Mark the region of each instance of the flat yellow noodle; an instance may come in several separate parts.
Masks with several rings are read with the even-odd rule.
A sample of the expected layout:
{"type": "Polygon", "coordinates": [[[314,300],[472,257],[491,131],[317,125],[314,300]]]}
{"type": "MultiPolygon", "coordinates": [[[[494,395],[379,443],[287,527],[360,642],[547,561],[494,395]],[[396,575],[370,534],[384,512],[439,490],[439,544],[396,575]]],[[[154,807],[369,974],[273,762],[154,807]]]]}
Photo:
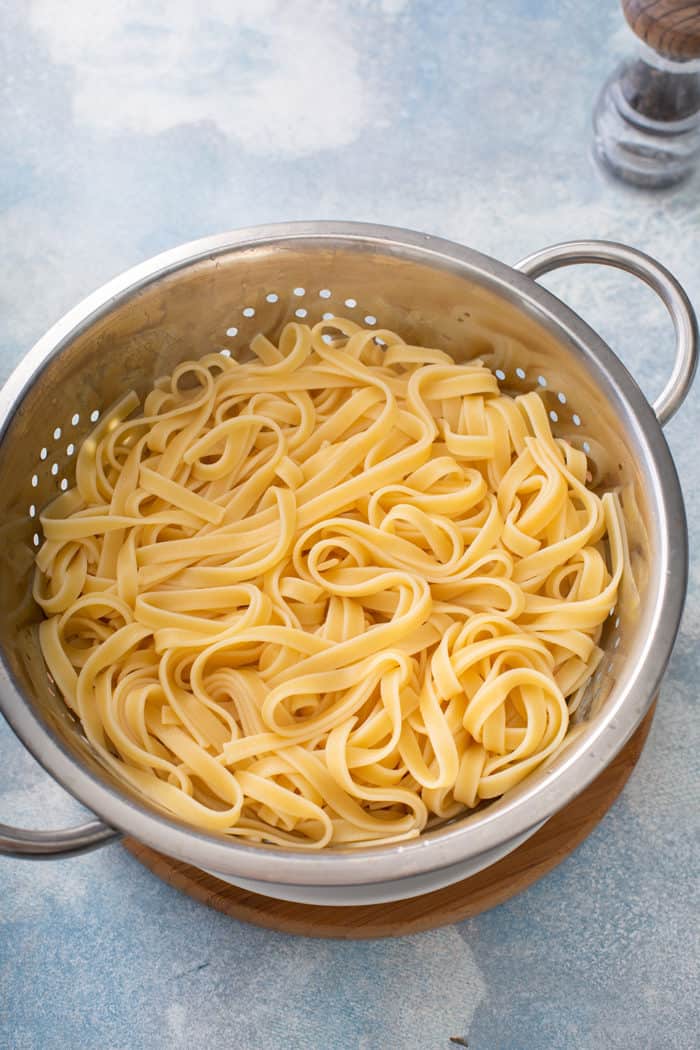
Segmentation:
{"type": "Polygon", "coordinates": [[[575,736],[569,720],[602,656],[600,633],[622,585],[635,592],[622,514],[616,493],[594,493],[585,482],[597,472],[582,450],[553,435],[545,405],[538,392],[510,398],[480,360],[458,366],[441,350],[408,345],[396,334],[336,318],[312,327],[291,322],[276,344],[259,334],[244,364],[214,353],[180,365],[146,396],[140,416],[137,396],[129,392],[103,418],[79,449],[75,488],[61,495],[40,516],[45,540],[36,557],[34,597],[46,616],[39,629],[40,646],[54,681],[105,764],[155,804],[198,827],[244,840],[315,849],[410,841],[430,823],[456,816],[508,791],[575,736]]]}

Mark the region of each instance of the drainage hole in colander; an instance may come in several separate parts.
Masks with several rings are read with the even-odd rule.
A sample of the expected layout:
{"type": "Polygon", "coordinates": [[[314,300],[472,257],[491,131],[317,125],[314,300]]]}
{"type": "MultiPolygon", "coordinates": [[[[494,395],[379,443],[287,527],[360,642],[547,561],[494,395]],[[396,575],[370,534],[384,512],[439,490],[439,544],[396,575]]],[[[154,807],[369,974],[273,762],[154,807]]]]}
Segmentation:
{"type": "Polygon", "coordinates": [[[48,454],[47,448],[43,446],[40,452],[40,458],[42,461],[46,459],[48,454]]]}
{"type": "Polygon", "coordinates": [[[75,447],[74,443],[70,442],[66,448],[66,453],[69,457],[73,455],[75,451],[75,447]]]}
{"type": "Polygon", "coordinates": [[[293,294],[298,297],[303,297],[305,294],[305,289],[302,287],[298,287],[293,289],[293,294]]]}
{"type": "Polygon", "coordinates": [[[227,348],[224,348],[219,351],[220,355],[229,358],[231,357],[231,350],[227,348]]]}
{"type": "Polygon", "coordinates": [[[76,413],[72,416],[71,421],[71,423],[74,427],[78,425],[80,421],[80,417],[78,413],[76,413]]]}
{"type": "Polygon", "coordinates": [[[233,326],[226,329],[226,335],[231,338],[235,337],[238,333],[238,327],[233,326]]]}
{"type": "Polygon", "coordinates": [[[34,518],[36,515],[36,506],[32,503],[29,508],[29,514],[30,518],[34,518]]]}
{"type": "Polygon", "coordinates": [[[276,293],[271,292],[266,295],[266,301],[272,304],[278,302],[279,297],[276,293]]]}
{"type": "Polygon", "coordinates": [[[377,318],[373,315],[367,315],[364,319],[364,323],[370,326],[374,326],[377,322],[377,318]]]}
{"type": "Polygon", "coordinates": [[[31,483],[32,487],[37,487],[39,479],[37,474],[34,474],[31,479],[31,483]]]}
{"type": "Polygon", "coordinates": [[[59,467],[57,463],[53,463],[55,464],[52,464],[50,472],[52,476],[56,477],[59,471],[59,467]]]}
{"type": "Polygon", "coordinates": [[[63,478],[60,483],[60,487],[61,491],[65,492],[68,488],[69,483],[67,479],[63,478]]]}
{"type": "Polygon", "coordinates": [[[334,314],[329,312],[327,312],[322,315],[322,320],[327,321],[331,320],[334,318],[334,314]]]}
{"type": "Polygon", "coordinates": [[[524,380],[526,376],[525,370],[520,367],[519,367],[517,368],[516,369],[516,375],[519,379],[524,380]]]}
{"type": "Polygon", "coordinates": [[[99,409],[94,409],[90,415],[90,421],[94,423],[97,422],[100,416],[100,412],[99,409]]]}
{"type": "Polygon", "coordinates": [[[36,548],[40,545],[40,538],[38,534],[39,533],[34,533],[33,538],[33,543],[36,548]]]}
{"type": "Polygon", "coordinates": [[[54,440],[60,440],[61,434],[62,432],[60,427],[56,427],[54,430],[53,434],[54,440]]]}
{"type": "Polygon", "coordinates": [[[328,299],[331,297],[332,293],[330,289],[321,289],[319,292],[319,297],[324,299],[328,299]]]}
{"type": "Polygon", "coordinates": [[[572,417],[572,420],[575,426],[579,427],[581,424],[581,420],[579,415],[575,413],[574,413],[572,417]]]}
{"type": "Polygon", "coordinates": [[[504,381],[506,377],[506,373],[501,369],[496,369],[495,374],[498,380],[500,381],[504,381]]]}
{"type": "Polygon", "coordinates": [[[255,309],[251,307],[245,307],[242,311],[243,316],[248,318],[252,318],[255,314],[255,309]]]}
{"type": "Polygon", "coordinates": [[[583,444],[583,449],[586,454],[590,454],[591,448],[591,447],[588,441],[584,441],[583,444]]]}
{"type": "Polygon", "coordinates": [[[559,401],[562,405],[567,403],[567,399],[565,394],[561,391],[557,393],[557,397],[559,401]]]}
{"type": "Polygon", "coordinates": [[[296,316],[303,319],[307,316],[307,310],[303,308],[300,308],[295,311],[295,316],[296,316]]]}
{"type": "Polygon", "coordinates": [[[345,300],[345,306],[352,309],[356,307],[357,306],[357,302],[354,298],[349,298],[345,300]]]}
{"type": "Polygon", "coordinates": [[[557,412],[554,410],[550,410],[549,415],[550,419],[554,422],[558,422],[559,417],[557,412]]]}
{"type": "Polygon", "coordinates": [[[546,387],[547,386],[547,382],[546,378],[542,375],[538,375],[537,380],[538,384],[542,387],[546,387]]]}

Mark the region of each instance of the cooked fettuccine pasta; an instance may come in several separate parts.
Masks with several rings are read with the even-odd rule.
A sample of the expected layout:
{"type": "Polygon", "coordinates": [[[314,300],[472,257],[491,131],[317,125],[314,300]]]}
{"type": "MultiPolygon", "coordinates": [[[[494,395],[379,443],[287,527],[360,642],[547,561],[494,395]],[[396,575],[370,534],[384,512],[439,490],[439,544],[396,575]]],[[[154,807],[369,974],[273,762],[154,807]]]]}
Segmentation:
{"type": "Polygon", "coordinates": [[[450,818],[512,788],[564,744],[572,712],[599,661],[601,627],[615,601],[627,553],[617,496],[589,490],[587,455],[553,434],[539,393],[508,397],[481,361],[458,365],[443,351],[408,345],[392,331],[365,330],[344,319],[315,325],[286,324],[277,345],[258,334],[244,362],[213,353],[181,365],[140,402],[132,392],[106,413],[78,452],[75,486],[50,505],[41,517],[45,540],[37,555],[34,594],[46,617],[40,626],[41,647],[52,677],[102,761],[155,803],[195,826],[243,839],[308,848],[388,842],[414,837],[432,820],[450,818]]]}

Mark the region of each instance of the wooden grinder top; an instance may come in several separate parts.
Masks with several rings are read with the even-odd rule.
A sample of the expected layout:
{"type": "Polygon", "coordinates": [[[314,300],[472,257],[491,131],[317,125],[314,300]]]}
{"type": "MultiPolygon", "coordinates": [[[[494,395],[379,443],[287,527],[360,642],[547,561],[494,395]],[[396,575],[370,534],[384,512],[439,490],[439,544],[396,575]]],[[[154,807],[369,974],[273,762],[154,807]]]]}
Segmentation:
{"type": "Polygon", "coordinates": [[[684,61],[700,58],[700,2],[688,0],[621,0],[624,15],[633,32],[646,44],[660,55],[671,60],[684,61]]]}

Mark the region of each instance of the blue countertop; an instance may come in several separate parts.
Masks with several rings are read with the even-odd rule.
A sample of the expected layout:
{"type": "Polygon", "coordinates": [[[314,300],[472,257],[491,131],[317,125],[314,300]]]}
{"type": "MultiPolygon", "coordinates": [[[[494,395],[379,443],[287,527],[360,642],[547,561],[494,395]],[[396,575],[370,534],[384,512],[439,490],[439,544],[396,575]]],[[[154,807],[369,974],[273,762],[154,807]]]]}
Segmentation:
{"type": "MultiPolygon", "coordinates": [[[[50,323],[101,282],[155,252],[204,234],[261,222],[308,218],[349,218],[407,226],[452,238],[510,262],[550,242],[598,236],[633,243],[668,264],[700,306],[700,182],[658,195],[633,191],[604,178],[590,157],[590,114],[599,86],[630,43],[616,0],[502,0],[498,3],[414,0],[224,2],[217,0],[93,4],[88,0],[0,0],[3,101],[0,116],[0,372],[3,378],[50,323]]],[[[697,830],[689,799],[697,781],[700,740],[695,705],[700,669],[699,384],[667,431],[687,499],[694,563],[686,612],[645,752],[621,799],[576,853],[531,889],[490,913],[445,929],[398,940],[348,943],[287,937],[234,922],[161,884],[118,844],[73,860],[40,863],[0,860],[0,1047],[9,1050],[219,1050],[449,1050],[456,1035],[474,1050],[689,1050],[700,1042],[693,1002],[697,977],[697,830]]],[[[659,392],[672,363],[672,327],[652,294],[618,272],[575,268],[546,280],[618,350],[651,398],[659,392]]],[[[61,826],[82,812],[27,754],[4,724],[0,728],[0,820],[28,826],[61,826]]]]}

